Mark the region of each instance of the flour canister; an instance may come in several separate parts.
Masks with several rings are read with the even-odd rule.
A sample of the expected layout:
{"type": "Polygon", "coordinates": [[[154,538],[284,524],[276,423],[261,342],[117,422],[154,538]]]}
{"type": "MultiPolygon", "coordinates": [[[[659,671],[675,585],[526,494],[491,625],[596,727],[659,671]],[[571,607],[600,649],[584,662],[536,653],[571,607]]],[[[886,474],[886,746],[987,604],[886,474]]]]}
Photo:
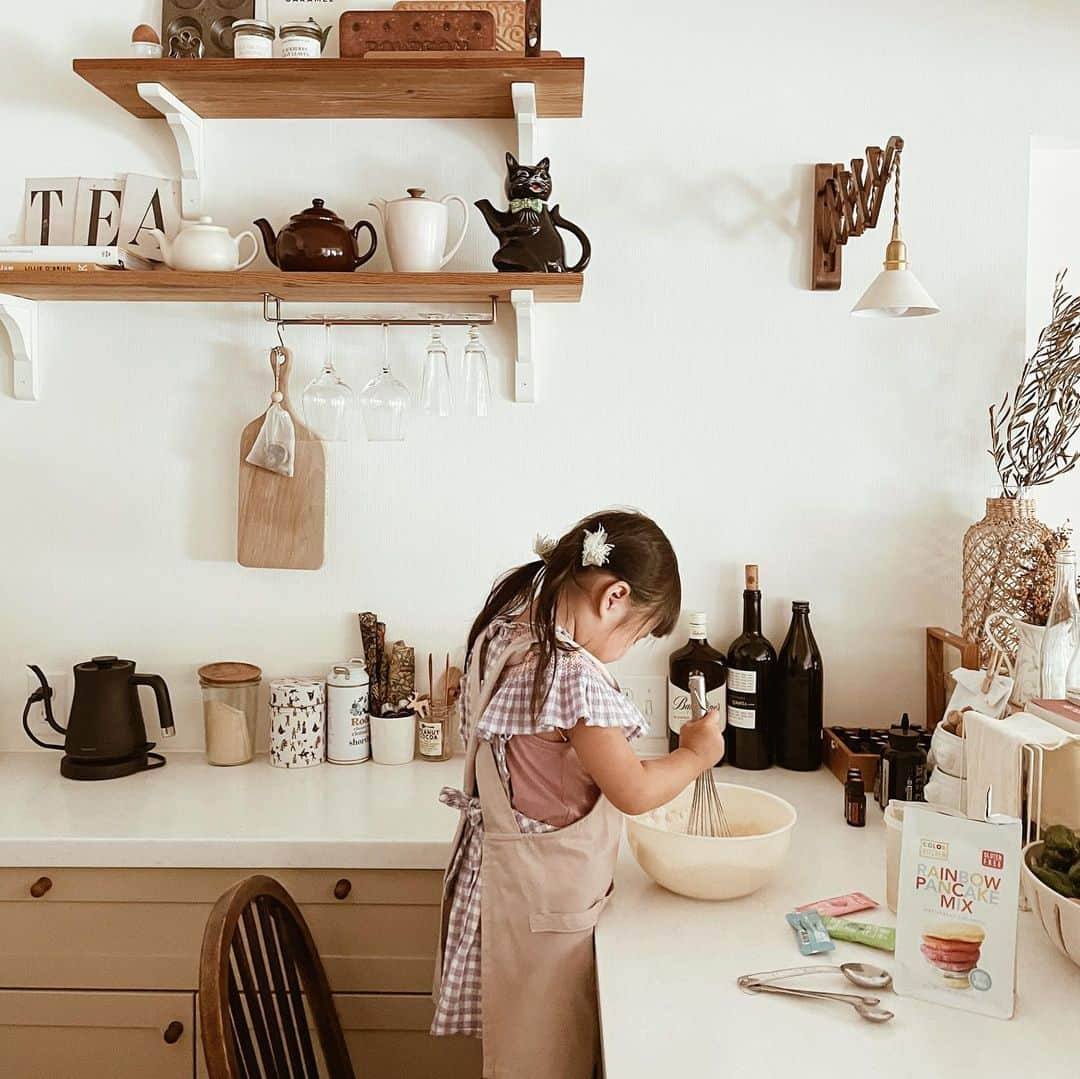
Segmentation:
{"type": "Polygon", "coordinates": [[[325,725],[325,683],[317,679],[278,678],[270,682],[270,760],[272,765],[284,768],[306,768],[322,764],[326,754],[325,725]]]}
{"type": "Polygon", "coordinates": [[[351,764],[370,760],[371,754],[369,704],[369,678],[363,658],[353,658],[347,662],[333,666],[327,674],[327,760],[336,764],[351,764]]]}

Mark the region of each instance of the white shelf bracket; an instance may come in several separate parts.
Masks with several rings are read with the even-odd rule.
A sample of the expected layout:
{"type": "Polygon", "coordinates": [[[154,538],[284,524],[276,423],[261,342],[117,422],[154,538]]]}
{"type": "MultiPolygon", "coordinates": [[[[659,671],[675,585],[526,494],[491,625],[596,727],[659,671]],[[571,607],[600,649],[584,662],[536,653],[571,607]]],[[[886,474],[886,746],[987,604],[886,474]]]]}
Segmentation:
{"type": "Polygon", "coordinates": [[[518,148],[517,159],[526,164],[535,164],[537,160],[537,113],[535,83],[511,83],[512,100],[517,126],[518,148]]]}
{"type": "Polygon", "coordinates": [[[203,119],[163,86],[158,83],[137,83],[137,89],[141,98],[164,115],[175,140],[179,154],[182,213],[185,218],[197,218],[202,213],[202,188],[204,169],[203,119]]]}
{"type": "Polygon", "coordinates": [[[515,365],[515,401],[521,403],[531,403],[535,401],[534,328],[535,297],[533,291],[515,289],[510,291],[510,298],[515,314],[517,346],[515,365]]]}
{"type": "Polygon", "coordinates": [[[0,294],[0,323],[7,332],[13,357],[13,395],[18,400],[37,401],[39,394],[39,372],[37,351],[38,339],[38,323],[37,302],[14,296],[0,294]]]}

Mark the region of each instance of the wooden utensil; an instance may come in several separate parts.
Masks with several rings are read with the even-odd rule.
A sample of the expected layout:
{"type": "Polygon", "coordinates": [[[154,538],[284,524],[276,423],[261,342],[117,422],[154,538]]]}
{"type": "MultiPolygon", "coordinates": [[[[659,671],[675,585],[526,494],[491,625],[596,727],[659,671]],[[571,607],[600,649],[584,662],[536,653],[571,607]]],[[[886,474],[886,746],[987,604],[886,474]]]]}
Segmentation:
{"type": "Polygon", "coordinates": [[[495,48],[500,51],[525,54],[525,5],[523,0],[397,0],[393,10],[406,11],[489,11],[495,20],[495,48]]]}
{"type": "Polygon", "coordinates": [[[254,444],[264,420],[262,413],[244,428],[240,442],[239,494],[237,560],[246,567],[312,570],[322,568],[324,556],[326,480],[324,446],[297,418],[289,400],[288,385],[292,356],[285,348],[274,348],[270,355],[271,368],[283,398],[280,405],[292,416],[295,430],[294,474],[289,477],[249,464],[246,459],[254,444]]]}
{"type": "Polygon", "coordinates": [[[348,11],[342,15],[339,26],[339,44],[341,57],[362,57],[365,53],[387,51],[471,50],[492,50],[495,46],[495,20],[490,11],[378,11],[348,11]]]}

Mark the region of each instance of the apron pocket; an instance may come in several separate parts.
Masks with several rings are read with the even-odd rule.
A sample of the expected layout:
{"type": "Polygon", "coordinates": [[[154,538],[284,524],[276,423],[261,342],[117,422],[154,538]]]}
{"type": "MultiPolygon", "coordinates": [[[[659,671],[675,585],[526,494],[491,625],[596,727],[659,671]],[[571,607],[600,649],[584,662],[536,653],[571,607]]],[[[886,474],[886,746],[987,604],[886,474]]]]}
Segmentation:
{"type": "Polygon", "coordinates": [[[574,933],[594,929],[600,915],[610,900],[613,890],[613,884],[604,895],[585,911],[568,913],[534,912],[530,914],[529,920],[530,928],[533,933],[574,933]]]}

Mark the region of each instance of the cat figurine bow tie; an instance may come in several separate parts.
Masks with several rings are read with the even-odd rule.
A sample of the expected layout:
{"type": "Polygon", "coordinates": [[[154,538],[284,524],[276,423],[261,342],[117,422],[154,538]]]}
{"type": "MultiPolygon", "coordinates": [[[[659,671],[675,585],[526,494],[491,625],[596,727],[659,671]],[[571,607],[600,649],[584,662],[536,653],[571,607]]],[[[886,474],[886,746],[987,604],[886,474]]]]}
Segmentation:
{"type": "Polygon", "coordinates": [[[506,154],[508,211],[496,210],[489,200],[483,199],[475,203],[500,245],[492,260],[495,268],[501,272],[550,273],[572,272],[580,274],[587,266],[591,257],[591,247],[588,237],[579,227],[561,216],[558,205],[548,209],[546,204],[551,194],[550,162],[546,157],[533,166],[520,164],[511,152],[506,154]],[[574,266],[567,268],[565,249],[560,229],[569,232],[577,238],[581,246],[581,256],[574,266]]]}

